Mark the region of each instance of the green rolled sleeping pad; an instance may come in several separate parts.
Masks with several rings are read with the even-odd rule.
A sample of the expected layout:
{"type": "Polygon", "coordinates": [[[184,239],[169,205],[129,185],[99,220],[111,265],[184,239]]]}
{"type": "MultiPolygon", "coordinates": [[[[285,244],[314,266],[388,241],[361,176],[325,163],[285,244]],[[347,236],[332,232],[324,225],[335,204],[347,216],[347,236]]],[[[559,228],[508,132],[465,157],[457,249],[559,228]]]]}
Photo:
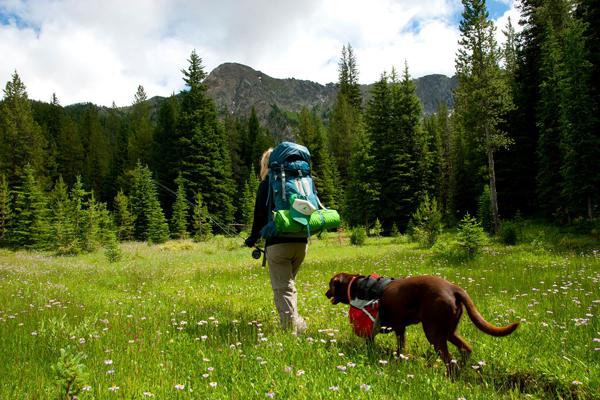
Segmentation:
{"type": "MultiPolygon", "coordinates": [[[[332,209],[315,210],[310,216],[308,226],[310,234],[315,234],[325,230],[337,228],[340,224],[340,218],[338,212],[332,209]]],[[[299,233],[307,230],[307,227],[297,222],[291,218],[289,210],[279,210],[274,213],[274,221],[277,233],[299,233]]]]}

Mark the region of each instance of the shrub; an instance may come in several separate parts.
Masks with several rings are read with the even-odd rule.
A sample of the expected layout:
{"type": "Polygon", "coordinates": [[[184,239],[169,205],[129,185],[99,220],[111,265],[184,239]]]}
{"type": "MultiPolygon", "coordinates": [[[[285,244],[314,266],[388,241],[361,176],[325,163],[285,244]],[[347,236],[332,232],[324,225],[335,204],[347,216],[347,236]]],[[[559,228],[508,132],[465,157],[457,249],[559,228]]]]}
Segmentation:
{"type": "Polygon", "coordinates": [[[391,226],[390,236],[395,238],[400,236],[400,233],[396,224],[397,223],[393,223],[392,228],[391,226]]]}
{"type": "Polygon", "coordinates": [[[457,244],[467,257],[470,258],[474,257],[480,250],[487,240],[486,234],[478,221],[468,213],[463,218],[459,224],[458,230],[459,230],[457,237],[457,244]]]}
{"type": "Polygon", "coordinates": [[[366,240],[366,230],[363,226],[353,227],[350,239],[351,244],[357,246],[363,246],[366,240]]]}
{"type": "Polygon", "coordinates": [[[429,247],[431,247],[435,242],[442,230],[442,215],[439,209],[435,198],[429,199],[429,196],[426,194],[415,212],[412,216],[410,225],[411,229],[410,230],[412,238],[418,242],[429,247]]]}
{"type": "Polygon", "coordinates": [[[382,226],[378,218],[375,221],[373,228],[371,230],[371,235],[376,237],[380,237],[382,232],[383,231],[382,226]]]}
{"type": "Polygon", "coordinates": [[[516,245],[518,236],[517,233],[517,227],[515,223],[510,221],[506,221],[501,224],[499,234],[499,238],[500,242],[506,245],[516,245]]]}
{"type": "Polygon", "coordinates": [[[51,368],[54,374],[58,391],[58,398],[63,399],[77,399],[79,394],[84,388],[84,384],[88,377],[83,362],[86,357],[83,353],[76,353],[69,348],[66,349],[60,348],[60,358],[51,368]]]}

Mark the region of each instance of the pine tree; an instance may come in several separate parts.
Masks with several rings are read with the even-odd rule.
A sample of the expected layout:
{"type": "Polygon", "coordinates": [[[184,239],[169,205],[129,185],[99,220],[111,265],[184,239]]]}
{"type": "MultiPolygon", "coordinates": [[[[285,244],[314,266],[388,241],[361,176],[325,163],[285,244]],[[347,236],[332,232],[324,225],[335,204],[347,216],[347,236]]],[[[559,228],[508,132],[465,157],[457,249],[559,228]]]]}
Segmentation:
{"type": "Polygon", "coordinates": [[[84,214],[84,219],[82,241],[82,247],[84,251],[89,252],[95,251],[101,243],[101,212],[100,207],[94,196],[93,191],[87,202],[84,214]]]}
{"type": "MultiPolygon", "coordinates": [[[[591,110],[591,120],[589,129],[583,132],[577,132],[582,136],[573,140],[575,150],[579,155],[579,161],[588,160],[590,162],[580,162],[573,170],[571,182],[578,180],[575,176],[582,174],[585,165],[590,168],[579,193],[574,193],[587,203],[587,216],[591,219],[598,216],[597,209],[600,202],[600,174],[598,161],[592,161],[600,159],[600,134],[600,86],[595,79],[582,79],[574,76],[573,81],[582,85],[587,85],[589,92],[589,102],[588,106],[591,110]]],[[[580,0],[577,9],[577,16],[583,28],[583,43],[585,47],[585,55],[588,65],[584,69],[587,78],[600,76],[600,26],[597,22],[600,18],[600,9],[596,0],[580,0]]],[[[577,46],[577,39],[575,39],[572,43],[577,46]]]]}
{"type": "Polygon", "coordinates": [[[143,164],[150,164],[153,160],[152,156],[153,134],[153,127],[150,120],[150,109],[144,88],[140,85],[137,89],[134,99],[130,120],[131,125],[128,143],[128,165],[130,169],[134,168],[138,160],[143,164]]]}
{"type": "Polygon", "coordinates": [[[13,247],[40,248],[44,248],[48,246],[49,234],[50,227],[47,206],[44,195],[36,180],[33,168],[29,165],[25,165],[23,171],[22,184],[16,188],[16,198],[14,208],[14,213],[11,222],[8,240],[13,247]]]}
{"type": "Polygon", "coordinates": [[[356,111],[360,112],[362,105],[362,95],[360,91],[360,86],[358,82],[359,73],[355,55],[352,47],[349,42],[346,46],[342,48],[342,57],[339,62],[339,92],[356,111]]]}
{"type": "Polygon", "coordinates": [[[251,227],[253,222],[254,214],[254,205],[259,184],[260,183],[258,178],[252,165],[247,181],[246,181],[244,185],[242,196],[241,211],[241,216],[242,218],[241,223],[245,225],[245,227],[251,227]]]}
{"type": "MultiPolygon", "coordinates": [[[[156,180],[165,185],[170,182],[174,182],[177,177],[178,170],[177,169],[180,162],[175,150],[177,149],[177,122],[179,111],[179,104],[176,96],[172,95],[163,101],[158,112],[156,128],[154,133],[152,170],[155,172],[156,180]]],[[[166,211],[172,209],[173,199],[172,195],[167,191],[163,190],[159,192],[160,201],[166,211]]]]}
{"type": "Polygon", "coordinates": [[[109,144],[101,125],[98,109],[89,103],[84,112],[81,124],[81,134],[85,155],[85,173],[82,175],[93,192],[99,195],[104,195],[108,181],[106,180],[110,175],[111,153],[109,149],[109,144]]]}
{"type": "Polygon", "coordinates": [[[436,125],[438,133],[438,159],[440,164],[437,187],[438,187],[437,196],[440,206],[442,215],[446,219],[452,213],[450,210],[450,184],[453,167],[451,155],[452,138],[451,123],[447,106],[442,102],[438,108],[436,114],[436,125]]]}
{"type": "Polygon", "coordinates": [[[188,223],[188,202],[183,179],[180,174],[175,182],[177,186],[177,192],[171,219],[171,232],[174,239],[186,239],[188,235],[187,227],[188,223]]]}
{"type": "Polygon", "coordinates": [[[122,191],[119,191],[114,200],[114,217],[117,230],[117,238],[122,241],[129,241],[134,239],[134,234],[135,218],[132,212],[129,199],[122,191]]]}
{"type": "Polygon", "coordinates": [[[78,242],[73,222],[73,209],[71,200],[69,196],[68,188],[61,176],[60,176],[50,194],[49,199],[51,214],[51,236],[53,239],[53,248],[60,254],[75,254],[79,252],[78,242]]]}
{"type": "MultiPolygon", "coordinates": [[[[494,35],[494,27],[486,8],[485,0],[463,0],[464,9],[459,27],[461,34],[458,53],[456,59],[456,67],[459,85],[455,93],[455,110],[459,122],[463,128],[463,132],[471,136],[471,140],[487,160],[487,172],[490,188],[490,200],[493,217],[494,232],[498,230],[499,222],[494,155],[498,148],[505,147],[511,142],[501,128],[501,124],[507,113],[512,107],[512,101],[509,90],[503,77],[499,66],[500,54],[494,35]]],[[[477,169],[484,166],[473,165],[477,169]]]]}
{"type": "Polygon", "coordinates": [[[366,123],[373,145],[373,154],[375,159],[373,179],[377,180],[380,190],[378,215],[387,233],[394,222],[405,228],[411,215],[417,206],[420,193],[424,190],[424,173],[423,169],[427,167],[424,153],[425,141],[420,126],[421,107],[407,69],[405,68],[402,80],[398,81],[394,70],[389,78],[384,72],[381,79],[374,85],[365,116],[366,123]]]}
{"type": "Polygon", "coordinates": [[[299,143],[307,147],[311,154],[311,173],[320,199],[327,207],[334,208],[338,208],[338,192],[336,184],[339,184],[339,178],[335,164],[329,151],[329,146],[326,135],[325,129],[319,116],[315,112],[311,112],[304,106],[299,115],[299,121],[296,130],[296,136],[299,143]]]}
{"type": "MultiPolygon", "coordinates": [[[[242,187],[244,184],[249,170],[246,156],[248,140],[247,142],[246,132],[242,125],[240,120],[227,109],[224,110],[224,128],[227,135],[230,152],[232,171],[232,176],[238,187],[242,187]]],[[[239,219],[239,215],[236,215],[236,220],[239,219]]],[[[237,210],[240,211],[240,207],[236,207],[237,210]]]]}
{"type": "Polygon", "coordinates": [[[351,226],[368,226],[376,217],[378,209],[380,190],[378,181],[375,177],[375,158],[373,155],[372,145],[368,135],[363,129],[358,129],[355,139],[349,171],[351,184],[347,187],[345,204],[343,216],[351,226]]]}
{"type": "Polygon", "coordinates": [[[180,170],[189,194],[201,193],[209,212],[223,224],[231,222],[234,212],[233,203],[234,183],[231,176],[231,160],[228,147],[228,142],[224,130],[217,119],[215,104],[206,94],[206,89],[202,82],[205,76],[200,57],[193,51],[190,58],[188,69],[183,71],[184,77],[188,90],[182,93],[182,103],[178,123],[178,132],[177,153],[181,162],[180,170]]]}
{"type": "Polygon", "coordinates": [[[138,163],[133,173],[133,178],[132,191],[130,196],[133,213],[135,218],[134,233],[134,237],[138,240],[147,240],[154,243],[161,243],[167,240],[169,236],[168,225],[157,196],[156,187],[150,171],[147,166],[142,167],[141,163],[138,163]]]}
{"type": "Polygon", "coordinates": [[[111,162],[109,168],[109,174],[107,178],[106,191],[105,195],[107,199],[113,199],[121,188],[119,180],[122,178],[127,160],[126,156],[127,148],[127,144],[123,137],[127,134],[125,120],[122,116],[122,112],[118,109],[114,101],[108,110],[104,122],[104,130],[106,134],[108,143],[111,162]]]}
{"type": "Polygon", "coordinates": [[[86,198],[89,193],[85,191],[81,177],[77,176],[74,184],[71,188],[69,195],[71,206],[71,216],[73,229],[75,233],[74,241],[72,247],[72,252],[82,252],[85,241],[86,229],[86,212],[85,208],[86,202],[86,198]]]}
{"type": "MultiPolygon", "coordinates": [[[[540,97],[540,81],[542,77],[539,71],[541,59],[541,46],[544,28],[541,18],[540,8],[544,2],[540,0],[520,0],[518,5],[521,16],[518,24],[523,27],[517,38],[516,65],[513,80],[513,97],[515,108],[508,116],[506,130],[514,142],[508,151],[498,151],[498,182],[502,184],[498,194],[499,198],[503,205],[502,210],[503,215],[515,214],[518,210],[527,214],[539,213],[539,205],[536,199],[536,184],[537,166],[531,164],[535,159],[539,133],[537,110],[540,97]]],[[[508,68],[508,60],[505,63],[508,68]]]]}
{"type": "Polygon", "coordinates": [[[339,90],[336,99],[330,118],[329,141],[329,147],[335,161],[337,169],[341,178],[342,187],[344,187],[348,177],[348,165],[357,128],[360,125],[362,97],[358,80],[358,71],[354,54],[349,43],[348,46],[343,46],[341,58],[339,62],[339,79],[338,86],[339,90]]]}
{"type": "Polygon", "coordinates": [[[538,126],[540,130],[537,148],[537,195],[541,210],[548,217],[561,208],[562,201],[560,197],[562,184],[562,178],[560,174],[560,170],[562,163],[562,155],[560,150],[561,128],[567,121],[561,120],[560,109],[564,94],[564,72],[562,68],[561,53],[558,38],[553,27],[549,24],[547,37],[542,46],[542,60],[540,70],[543,78],[540,88],[540,100],[538,104],[538,126]]]}
{"type": "Polygon", "coordinates": [[[11,195],[7,180],[4,175],[0,175],[0,246],[5,245],[7,236],[10,225],[12,212],[12,206],[11,195]]]}
{"type": "Polygon", "coordinates": [[[62,108],[55,108],[59,114],[60,128],[57,137],[57,167],[67,185],[72,185],[76,182],[77,177],[84,173],[85,157],[85,151],[77,123],[65,113],[62,108]]]}
{"type": "Polygon", "coordinates": [[[571,16],[567,22],[563,40],[564,55],[563,59],[565,95],[561,105],[561,109],[564,116],[564,125],[561,130],[561,149],[563,162],[560,170],[563,182],[561,195],[565,202],[565,208],[577,216],[586,216],[590,221],[594,217],[593,212],[594,206],[600,204],[600,168],[598,160],[600,160],[600,132],[594,129],[598,127],[598,115],[594,113],[594,107],[590,89],[593,85],[592,80],[592,66],[585,42],[585,24],[578,19],[571,16]]]}
{"type": "Polygon", "coordinates": [[[248,169],[252,166],[256,172],[260,167],[259,162],[262,154],[269,146],[264,130],[260,125],[256,111],[254,107],[252,107],[250,116],[247,124],[246,145],[244,146],[246,150],[246,159],[245,164],[248,169]]]}
{"type": "Polygon", "coordinates": [[[203,201],[202,196],[199,192],[196,197],[195,205],[193,209],[193,241],[200,242],[208,240],[212,234],[211,225],[208,210],[203,201]]]}
{"type": "Polygon", "coordinates": [[[491,212],[490,201],[490,189],[488,185],[485,185],[482,193],[479,199],[478,213],[477,214],[478,220],[482,227],[486,232],[492,232],[493,224],[493,216],[491,212]]]}
{"type": "Polygon", "coordinates": [[[12,80],[7,83],[4,90],[4,98],[0,105],[0,173],[5,175],[10,187],[15,187],[19,181],[21,176],[25,175],[25,166],[29,164],[34,172],[39,173],[44,170],[45,148],[47,144],[41,132],[39,125],[34,121],[25,86],[16,71],[12,76],[12,80]]]}
{"type": "Polygon", "coordinates": [[[391,133],[388,144],[389,158],[390,162],[385,179],[381,182],[382,196],[386,201],[383,205],[391,217],[386,222],[384,213],[384,226],[388,231],[393,222],[398,222],[402,226],[406,226],[412,214],[416,209],[419,203],[419,199],[426,189],[425,185],[427,171],[429,167],[426,155],[426,143],[420,126],[421,110],[420,102],[416,94],[416,89],[410,77],[406,64],[401,81],[397,83],[394,77],[392,81],[391,94],[392,107],[391,114],[391,133]]]}

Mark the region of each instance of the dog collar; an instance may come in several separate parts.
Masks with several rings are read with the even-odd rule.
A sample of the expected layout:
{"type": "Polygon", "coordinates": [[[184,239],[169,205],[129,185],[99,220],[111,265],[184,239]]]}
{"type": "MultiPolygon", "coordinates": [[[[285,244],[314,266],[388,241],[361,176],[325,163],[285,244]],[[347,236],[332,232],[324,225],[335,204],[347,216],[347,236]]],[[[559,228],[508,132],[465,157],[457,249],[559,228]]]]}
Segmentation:
{"type": "Polygon", "coordinates": [[[351,280],[348,286],[347,291],[348,303],[350,303],[352,299],[351,296],[351,287],[353,283],[357,278],[355,275],[351,280]]]}

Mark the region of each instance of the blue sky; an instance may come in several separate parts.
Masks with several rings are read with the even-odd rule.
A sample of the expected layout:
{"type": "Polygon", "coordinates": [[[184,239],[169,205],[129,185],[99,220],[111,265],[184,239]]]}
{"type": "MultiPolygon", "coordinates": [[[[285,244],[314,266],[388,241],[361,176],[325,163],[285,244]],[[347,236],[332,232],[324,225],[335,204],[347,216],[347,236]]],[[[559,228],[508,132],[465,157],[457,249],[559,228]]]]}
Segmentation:
{"type": "MultiPolygon", "coordinates": [[[[352,43],[358,63],[361,83],[372,83],[385,70],[403,67],[405,60],[413,77],[434,73],[453,75],[458,36],[458,25],[462,8],[460,0],[284,0],[219,0],[127,0],[0,0],[0,85],[4,85],[16,69],[26,84],[30,97],[47,101],[55,92],[62,104],[87,101],[105,105],[129,105],[139,84],[143,85],[149,96],[160,95],[165,96],[183,89],[180,69],[185,68],[192,48],[201,56],[207,73],[223,62],[239,62],[277,78],[291,77],[325,83],[337,81],[337,64],[343,44],[352,43]]],[[[487,3],[490,16],[503,28],[510,14],[515,22],[519,18],[512,0],[493,0],[487,3]]],[[[501,41],[501,29],[497,29],[501,41]]]]}

